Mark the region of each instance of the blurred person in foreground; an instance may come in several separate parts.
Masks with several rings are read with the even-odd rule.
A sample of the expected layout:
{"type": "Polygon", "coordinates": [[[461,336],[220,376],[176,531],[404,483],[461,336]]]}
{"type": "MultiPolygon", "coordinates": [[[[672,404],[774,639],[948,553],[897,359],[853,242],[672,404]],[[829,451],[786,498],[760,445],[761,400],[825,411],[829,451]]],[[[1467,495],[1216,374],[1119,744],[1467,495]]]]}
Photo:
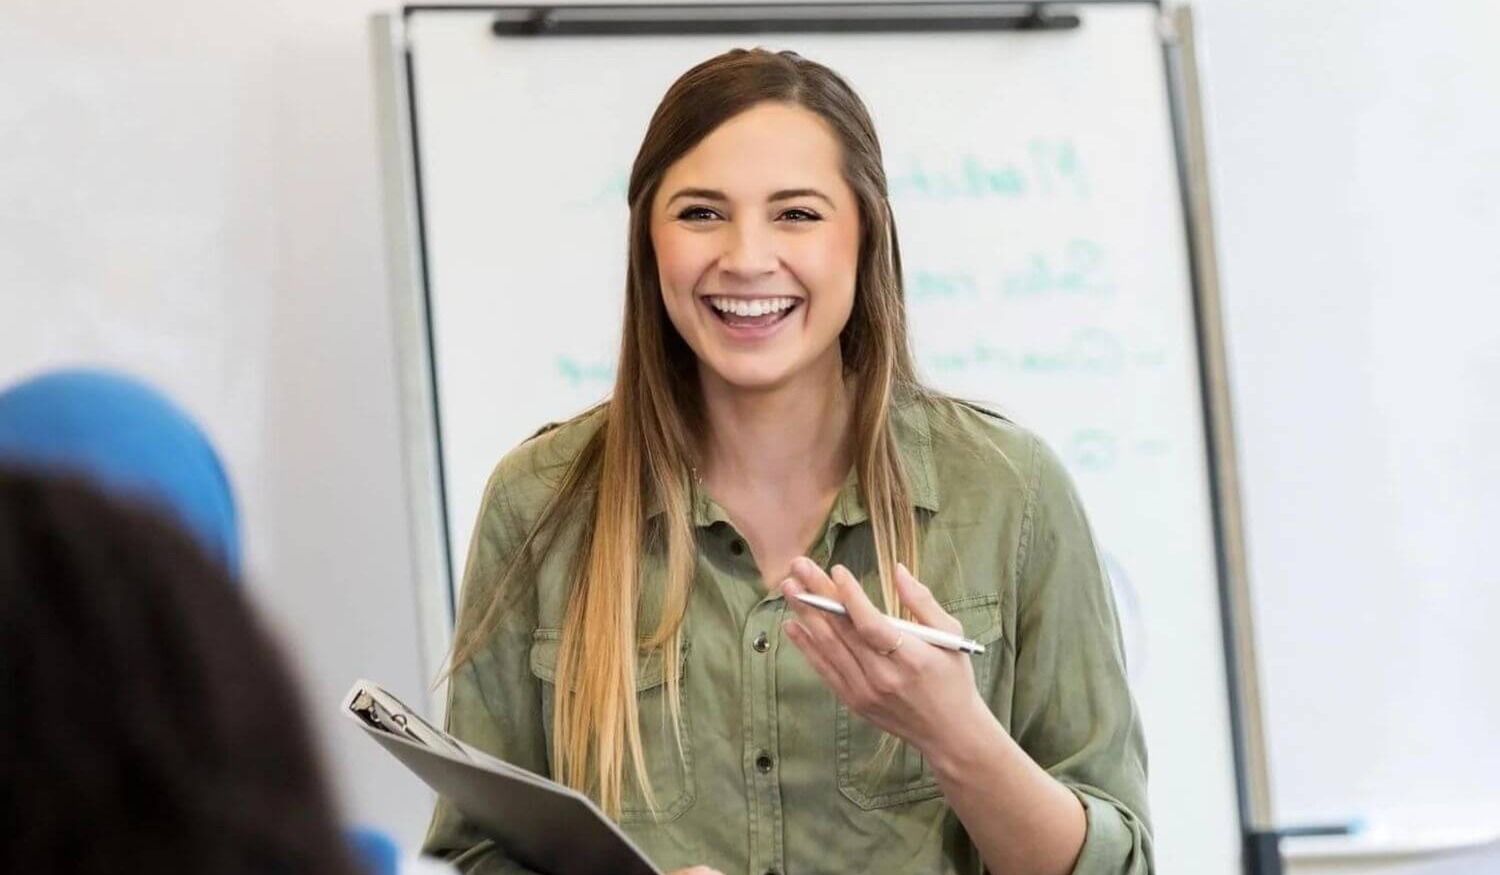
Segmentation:
{"type": "MultiPolygon", "coordinates": [[[[225,465],[202,427],[166,394],[134,376],[97,368],[71,367],[34,374],[0,390],[0,464],[8,463],[34,471],[78,476],[105,493],[123,500],[150,505],[193,537],[197,545],[236,579],[243,573],[237,504],[225,465]]],[[[378,875],[382,873],[435,871],[429,861],[406,855],[391,837],[377,828],[357,825],[345,833],[366,869],[378,875]]]]}
{"type": "Polygon", "coordinates": [[[24,469],[0,464],[0,724],[0,821],[7,826],[0,847],[0,872],[104,875],[193,871],[196,875],[351,875],[357,870],[339,828],[292,681],[277,650],[224,566],[161,508],[127,502],[76,478],[24,469]]]}

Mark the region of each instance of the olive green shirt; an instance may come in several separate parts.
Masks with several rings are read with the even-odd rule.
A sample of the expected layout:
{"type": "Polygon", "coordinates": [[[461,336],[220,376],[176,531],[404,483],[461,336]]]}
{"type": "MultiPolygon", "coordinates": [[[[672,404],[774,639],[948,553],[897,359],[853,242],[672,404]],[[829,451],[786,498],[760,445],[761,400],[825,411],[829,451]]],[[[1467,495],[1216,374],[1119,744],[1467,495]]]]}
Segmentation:
{"type": "MultiPolygon", "coordinates": [[[[768,594],[746,543],[722,508],[700,490],[693,510],[700,559],[684,625],[680,758],[664,699],[661,661],[647,656],[638,667],[640,727],[658,814],[648,811],[628,769],[621,826],[664,872],[702,863],[732,875],[847,873],[982,873],[983,862],[919,753],[904,744],[884,772],[869,769],[882,734],[841,704],[781,630],[791,611],[778,595],[768,594]]],[[[1127,682],[1115,603],[1081,505],[1061,462],[1036,437],[1006,419],[960,402],[937,398],[898,405],[892,417],[920,528],[920,577],[939,601],[987,651],[972,657],[978,690],[1002,725],[1036,762],[1078,795],[1086,810],[1088,830],[1075,870],[1078,875],[1143,875],[1152,871],[1144,740],[1127,682]]],[[[542,775],[550,775],[551,705],[571,555],[577,550],[580,526],[570,519],[531,584],[535,595],[503,619],[487,648],[451,677],[447,721],[451,733],[482,749],[542,775]]],[[[536,434],[501,460],[488,484],[465,571],[460,630],[487,600],[498,575],[604,413],[600,410],[536,434]]],[[[869,517],[851,471],[807,555],[824,569],[844,563],[880,605],[869,517]]],[[[454,860],[465,873],[525,872],[451,806],[438,802],[425,851],[454,860]]],[[[660,617],[649,606],[662,587],[664,557],[653,549],[643,563],[640,633],[648,634],[660,617]]]]}

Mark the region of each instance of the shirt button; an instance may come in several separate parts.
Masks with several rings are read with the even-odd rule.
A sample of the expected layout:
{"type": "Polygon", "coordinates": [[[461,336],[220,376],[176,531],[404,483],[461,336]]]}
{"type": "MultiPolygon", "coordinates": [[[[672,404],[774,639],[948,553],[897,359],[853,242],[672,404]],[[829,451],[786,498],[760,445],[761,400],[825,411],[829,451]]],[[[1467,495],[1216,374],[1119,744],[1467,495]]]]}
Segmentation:
{"type": "Polygon", "coordinates": [[[763,751],[756,758],[755,763],[757,770],[762,773],[768,773],[772,770],[774,762],[771,756],[767,753],[763,751]]]}
{"type": "Polygon", "coordinates": [[[769,638],[765,632],[762,632],[757,635],[752,644],[754,650],[760,653],[765,653],[769,648],[769,638]]]}
{"type": "Polygon", "coordinates": [[[732,540],[729,546],[730,552],[735,556],[741,556],[745,551],[746,544],[740,539],[737,538],[732,540]]]}

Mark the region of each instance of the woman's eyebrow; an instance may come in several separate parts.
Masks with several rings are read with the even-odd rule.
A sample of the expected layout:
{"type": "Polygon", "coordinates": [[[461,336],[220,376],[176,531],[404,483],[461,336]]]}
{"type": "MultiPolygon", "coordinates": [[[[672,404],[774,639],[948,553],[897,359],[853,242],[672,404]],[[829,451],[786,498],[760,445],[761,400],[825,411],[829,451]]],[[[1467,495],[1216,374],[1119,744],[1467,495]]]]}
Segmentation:
{"type": "MultiPolygon", "coordinates": [[[[816,189],[811,188],[782,189],[773,193],[768,198],[768,202],[775,202],[793,199],[801,197],[816,197],[827,203],[830,207],[834,207],[832,200],[826,195],[816,189]]],[[[703,188],[684,188],[673,194],[667,202],[667,207],[676,200],[682,198],[693,198],[721,202],[729,201],[727,197],[722,191],[703,188]]]]}
{"type": "Polygon", "coordinates": [[[728,199],[722,191],[700,188],[685,188],[678,191],[666,202],[668,206],[674,201],[681,198],[694,198],[717,201],[727,201],[728,199]]]}
{"type": "Polygon", "coordinates": [[[768,198],[768,202],[774,202],[804,197],[816,197],[828,204],[830,208],[834,207],[832,200],[826,195],[814,188],[799,188],[782,190],[775,192],[768,198]]]}

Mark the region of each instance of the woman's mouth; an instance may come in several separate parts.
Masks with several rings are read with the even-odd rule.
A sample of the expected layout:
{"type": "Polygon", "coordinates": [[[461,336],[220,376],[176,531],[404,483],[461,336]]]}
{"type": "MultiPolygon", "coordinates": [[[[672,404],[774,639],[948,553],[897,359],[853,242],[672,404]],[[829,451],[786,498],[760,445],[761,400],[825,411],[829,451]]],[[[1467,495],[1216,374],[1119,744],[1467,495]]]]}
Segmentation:
{"type": "Polygon", "coordinates": [[[707,296],[701,299],[720,323],[730,330],[731,335],[746,337],[759,337],[769,333],[802,305],[804,300],[794,297],[739,298],[720,296],[707,296]]]}

